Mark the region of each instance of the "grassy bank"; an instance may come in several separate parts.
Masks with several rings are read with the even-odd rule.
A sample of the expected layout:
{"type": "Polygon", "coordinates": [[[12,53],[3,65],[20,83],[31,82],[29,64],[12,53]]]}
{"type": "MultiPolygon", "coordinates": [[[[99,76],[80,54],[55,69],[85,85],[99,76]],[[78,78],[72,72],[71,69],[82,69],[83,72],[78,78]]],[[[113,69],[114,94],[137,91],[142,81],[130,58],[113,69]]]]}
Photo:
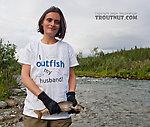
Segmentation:
{"type": "Polygon", "coordinates": [[[105,77],[114,78],[120,78],[129,79],[144,80],[150,80],[150,77],[139,77],[141,76],[137,77],[139,76],[124,75],[125,76],[117,74],[115,75],[116,74],[112,75],[104,75],[100,73],[89,72],[85,71],[75,71],[76,76],[79,77],[85,77],[100,78],[107,78],[105,77]]]}
{"type": "Polygon", "coordinates": [[[90,56],[86,58],[77,57],[80,65],[74,69],[77,76],[81,76],[98,77],[111,77],[135,79],[144,79],[149,80],[150,78],[150,48],[140,48],[138,49],[135,45],[135,48],[130,50],[125,50],[117,51],[112,53],[104,54],[103,52],[99,52],[95,51],[94,56],[90,56]]]}

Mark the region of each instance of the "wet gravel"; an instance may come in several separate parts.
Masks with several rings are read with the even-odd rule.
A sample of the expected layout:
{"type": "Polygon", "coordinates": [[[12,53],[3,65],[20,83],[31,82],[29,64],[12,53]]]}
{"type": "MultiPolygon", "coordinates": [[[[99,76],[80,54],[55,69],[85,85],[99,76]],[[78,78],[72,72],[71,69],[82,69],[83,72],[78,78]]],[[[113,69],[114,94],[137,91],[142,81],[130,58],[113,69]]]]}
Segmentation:
{"type": "Polygon", "coordinates": [[[72,127],[86,126],[97,127],[105,126],[110,127],[150,127],[150,81],[142,80],[129,80],[123,79],[101,78],[89,78],[84,77],[80,78],[77,78],[77,93],[76,91],[78,102],[86,106],[89,110],[81,112],[80,114],[76,115],[73,116],[73,122],[72,127]]]}
{"type": "MultiPolygon", "coordinates": [[[[144,80],[133,80],[105,78],[90,78],[86,77],[78,78],[77,76],[77,84],[76,97],[79,103],[86,107],[87,110],[83,111],[79,114],[73,115],[72,118],[73,122],[71,126],[72,127],[127,127],[150,127],[150,81],[144,80]]],[[[6,109],[1,109],[0,111],[1,115],[0,116],[4,116],[2,114],[6,115],[5,119],[6,118],[9,117],[9,114],[12,114],[12,109],[14,114],[15,111],[17,113],[13,115],[14,119],[7,119],[7,121],[0,121],[0,127],[23,127],[22,118],[22,107],[23,105],[21,100],[21,104],[19,104],[15,107],[6,109]],[[5,123],[3,122],[7,122],[6,126],[1,125],[1,123],[5,123]],[[19,117],[15,117],[15,115],[17,116],[19,117]]],[[[17,101],[17,98],[24,101],[24,96],[20,96],[18,97],[14,97],[17,101]]]]}

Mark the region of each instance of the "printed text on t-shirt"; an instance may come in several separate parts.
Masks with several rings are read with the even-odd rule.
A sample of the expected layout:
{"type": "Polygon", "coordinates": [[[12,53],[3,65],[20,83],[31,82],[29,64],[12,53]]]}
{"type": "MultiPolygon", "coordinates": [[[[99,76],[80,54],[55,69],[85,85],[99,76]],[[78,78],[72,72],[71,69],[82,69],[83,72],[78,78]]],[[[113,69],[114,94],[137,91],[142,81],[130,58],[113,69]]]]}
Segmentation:
{"type": "Polygon", "coordinates": [[[43,61],[38,61],[36,64],[37,67],[42,67],[40,66],[49,67],[53,67],[64,68],[65,66],[64,62],[61,60],[60,61],[54,60],[47,60],[43,61]]]}

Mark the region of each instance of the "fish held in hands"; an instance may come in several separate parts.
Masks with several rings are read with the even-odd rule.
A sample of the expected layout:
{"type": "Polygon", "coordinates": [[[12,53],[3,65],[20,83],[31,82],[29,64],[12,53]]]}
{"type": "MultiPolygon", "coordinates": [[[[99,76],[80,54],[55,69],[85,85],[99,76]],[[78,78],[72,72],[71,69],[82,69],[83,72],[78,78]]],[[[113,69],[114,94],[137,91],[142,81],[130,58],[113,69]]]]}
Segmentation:
{"type": "MultiPolygon", "coordinates": [[[[68,112],[72,110],[73,109],[76,111],[83,111],[84,109],[84,107],[78,104],[74,107],[73,108],[73,103],[69,101],[61,101],[63,102],[59,102],[58,105],[60,106],[61,112],[68,112]]],[[[38,115],[38,119],[41,119],[42,115],[46,113],[48,114],[46,115],[50,114],[49,110],[46,108],[42,110],[35,110],[34,112],[38,115]]]]}

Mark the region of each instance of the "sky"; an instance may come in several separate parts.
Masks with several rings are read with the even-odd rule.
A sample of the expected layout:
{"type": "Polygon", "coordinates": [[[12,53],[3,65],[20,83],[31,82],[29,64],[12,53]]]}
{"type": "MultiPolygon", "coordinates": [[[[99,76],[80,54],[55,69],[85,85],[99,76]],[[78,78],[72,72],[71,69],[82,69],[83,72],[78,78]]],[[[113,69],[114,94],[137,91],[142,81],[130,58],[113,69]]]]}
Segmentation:
{"type": "Polygon", "coordinates": [[[82,52],[85,56],[90,54],[92,49],[96,47],[100,50],[105,52],[105,53],[123,49],[130,49],[135,47],[135,44],[139,48],[150,47],[150,6],[150,1],[146,0],[103,0],[105,1],[99,0],[0,0],[0,36],[5,42],[9,41],[12,43],[16,44],[18,53],[29,43],[33,41],[38,41],[42,38],[41,34],[37,32],[38,25],[38,21],[41,16],[45,10],[52,6],[59,7],[62,11],[65,17],[67,24],[67,29],[64,41],[68,43],[72,46],[76,53],[82,52]],[[124,16],[125,19],[114,19],[114,17],[111,19],[106,19],[106,16],[120,16],[124,16]],[[127,20],[126,16],[131,16],[129,20],[127,20]],[[132,18],[133,14],[136,18],[134,19],[132,18]],[[95,16],[99,16],[96,20],[95,16]]]}

